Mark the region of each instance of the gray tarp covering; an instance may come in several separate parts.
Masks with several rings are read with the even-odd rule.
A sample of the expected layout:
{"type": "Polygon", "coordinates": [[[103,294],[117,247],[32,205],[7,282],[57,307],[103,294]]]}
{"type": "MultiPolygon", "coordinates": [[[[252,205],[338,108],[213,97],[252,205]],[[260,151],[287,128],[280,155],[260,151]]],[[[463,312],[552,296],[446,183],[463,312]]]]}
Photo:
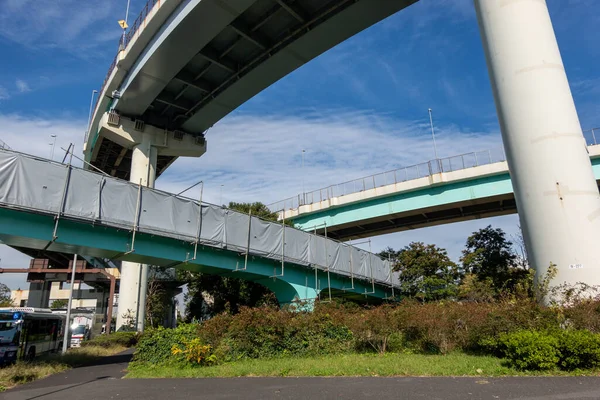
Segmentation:
{"type": "Polygon", "coordinates": [[[156,190],[145,188],[125,181],[23,154],[0,149],[0,205],[54,214],[61,212],[61,216],[145,232],[184,240],[251,254],[331,271],[340,274],[387,284],[398,284],[398,277],[396,273],[391,274],[389,263],[370,253],[352,246],[276,223],[263,220],[217,206],[203,203],[201,208],[197,201],[156,190]]]}

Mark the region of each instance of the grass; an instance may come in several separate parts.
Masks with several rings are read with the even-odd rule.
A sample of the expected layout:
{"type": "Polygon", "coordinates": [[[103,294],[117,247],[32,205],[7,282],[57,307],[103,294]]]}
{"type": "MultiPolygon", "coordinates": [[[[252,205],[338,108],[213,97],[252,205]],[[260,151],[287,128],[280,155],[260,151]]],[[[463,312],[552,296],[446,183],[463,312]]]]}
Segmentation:
{"type": "MultiPolygon", "coordinates": [[[[297,377],[304,376],[488,376],[559,375],[570,375],[562,371],[540,372],[523,372],[509,367],[499,358],[488,356],[478,356],[456,353],[446,355],[390,354],[383,355],[355,354],[332,355],[317,357],[258,359],[249,359],[207,367],[189,367],[162,365],[151,365],[143,363],[131,363],[126,378],[189,378],[212,377],[253,377],[262,376],[266,377],[281,376],[297,377]]],[[[598,375],[592,371],[589,375],[598,375]]]]}
{"type": "Polygon", "coordinates": [[[27,383],[57,373],[73,368],[92,363],[103,357],[113,355],[125,350],[126,348],[122,346],[114,346],[110,348],[104,348],[94,346],[74,349],[70,349],[64,356],[60,354],[53,354],[37,358],[32,362],[25,362],[19,361],[14,365],[0,369],[0,392],[20,384],[27,383]]]}

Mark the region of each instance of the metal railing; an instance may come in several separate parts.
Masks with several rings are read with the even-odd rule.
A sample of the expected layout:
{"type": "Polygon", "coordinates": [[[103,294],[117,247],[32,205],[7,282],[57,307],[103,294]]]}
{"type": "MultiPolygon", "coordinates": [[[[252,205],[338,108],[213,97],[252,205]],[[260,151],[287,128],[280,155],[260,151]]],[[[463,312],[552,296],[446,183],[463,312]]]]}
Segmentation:
{"type": "Polygon", "coordinates": [[[1,140],[0,141],[0,149],[4,149],[11,150],[10,146],[9,146],[4,142],[1,140]]]}
{"type": "Polygon", "coordinates": [[[428,177],[438,173],[455,171],[506,161],[503,146],[493,149],[462,154],[455,156],[437,159],[422,163],[364,177],[304,193],[268,205],[269,209],[274,212],[296,209],[300,206],[313,204],[341,196],[357,193],[376,188],[428,177]]]}
{"type": "Polygon", "coordinates": [[[116,66],[119,55],[120,52],[125,50],[130,41],[142,25],[143,22],[156,4],[160,3],[160,0],[148,0],[136,19],[125,34],[120,37],[119,44],[119,51],[118,51],[109,67],[108,71],[103,82],[94,106],[94,111],[96,109],[111,75],[116,66]]]}

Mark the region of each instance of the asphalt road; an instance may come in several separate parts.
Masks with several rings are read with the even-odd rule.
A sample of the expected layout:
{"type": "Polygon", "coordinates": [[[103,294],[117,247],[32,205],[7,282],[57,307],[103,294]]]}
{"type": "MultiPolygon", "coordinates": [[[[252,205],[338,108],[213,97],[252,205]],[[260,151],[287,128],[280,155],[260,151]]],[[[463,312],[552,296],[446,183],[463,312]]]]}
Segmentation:
{"type": "Polygon", "coordinates": [[[187,399],[378,399],[436,399],[453,400],[476,399],[568,400],[581,399],[600,399],[600,377],[512,378],[352,378],[220,378],[188,379],[122,379],[130,354],[108,357],[102,365],[78,368],[37,381],[0,394],[0,399],[13,400],[74,400],[117,399],[164,400],[187,399]]]}

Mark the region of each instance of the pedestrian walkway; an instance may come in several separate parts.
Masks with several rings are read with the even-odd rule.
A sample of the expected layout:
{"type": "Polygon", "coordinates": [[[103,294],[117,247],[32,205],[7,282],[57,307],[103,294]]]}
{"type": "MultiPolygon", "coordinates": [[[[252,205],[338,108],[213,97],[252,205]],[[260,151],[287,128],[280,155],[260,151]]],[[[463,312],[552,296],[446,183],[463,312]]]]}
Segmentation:
{"type": "Polygon", "coordinates": [[[105,357],[93,365],[85,366],[71,369],[28,384],[19,386],[4,393],[0,394],[0,399],[12,400],[55,399],[67,400],[68,399],[81,399],[90,400],[91,398],[86,395],[88,385],[101,381],[120,379],[125,375],[127,366],[133,355],[134,349],[129,349],[116,355],[105,357]]]}

